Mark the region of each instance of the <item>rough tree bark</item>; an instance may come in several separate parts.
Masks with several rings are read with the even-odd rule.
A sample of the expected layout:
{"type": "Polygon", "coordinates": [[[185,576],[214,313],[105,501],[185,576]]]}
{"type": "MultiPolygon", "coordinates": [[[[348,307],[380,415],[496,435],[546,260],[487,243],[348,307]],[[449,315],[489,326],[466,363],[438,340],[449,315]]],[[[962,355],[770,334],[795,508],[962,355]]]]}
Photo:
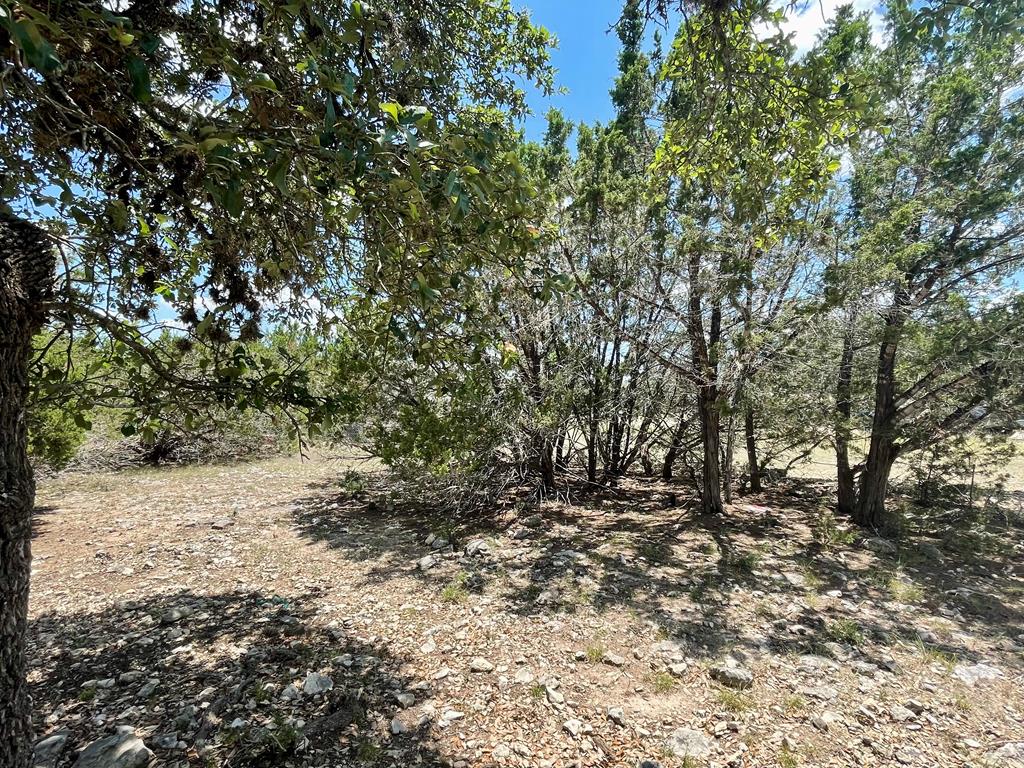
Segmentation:
{"type": "Polygon", "coordinates": [[[895,370],[899,341],[906,318],[905,310],[909,302],[909,297],[903,288],[897,291],[894,303],[885,316],[885,329],[880,347],[876,374],[875,401],[868,455],[860,479],[858,496],[852,518],[858,525],[877,529],[885,521],[885,502],[891,470],[897,455],[896,444],[896,387],[895,370]]]}
{"type": "Polygon", "coordinates": [[[713,360],[711,351],[716,347],[721,335],[721,306],[719,302],[712,306],[710,319],[709,338],[705,336],[702,295],[700,288],[700,255],[692,252],[688,261],[690,287],[688,303],[687,326],[691,344],[694,373],[697,379],[697,408],[700,422],[703,450],[701,492],[702,513],[719,515],[724,513],[721,491],[720,452],[720,395],[717,380],[717,362],[713,360]]]}
{"type": "Polygon", "coordinates": [[[730,413],[726,425],[726,439],[723,454],[721,474],[722,472],[723,496],[725,503],[732,503],[732,490],[733,476],[735,431],[734,428],[734,415],[730,413]]]}
{"type": "Polygon", "coordinates": [[[762,492],[760,467],[758,461],[755,430],[755,421],[753,407],[748,405],[745,411],[744,423],[745,439],[750,487],[750,493],[757,493],[762,492]]]}
{"type": "Polygon", "coordinates": [[[852,516],[856,505],[856,491],[853,472],[849,460],[850,421],[852,410],[852,379],[854,348],[852,322],[844,332],[842,349],[837,380],[837,398],[836,402],[837,418],[835,436],[838,490],[837,501],[837,510],[840,514],[852,516]]]}
{"type": "Polygon", "coordinates": [[[722,486],[720,468],[720,418],[717,385],[701,386],[698,398],[698,403],[703,449],[702,474],[702,511],[706,514],[720,515],[724,513],[721,490],[722,486]]]}
{"type": "Polygon", "coordinates": [[[535,442],[535,452],[536,452],[534,469],[540,476],[545,495],[556,488],[556,467],[552,442],[547,436],[539,436],[535,442]]]}
{"type": "Polygon", "coordinates": [[[43,322],[43,308],[52,288],[55,263],[53,250],[44,231],[29,223],[0,211],[0,764],[6,768],[24,768],[29,765],[32,752],[31,704],[26,681],[26,640],[31,551],[31,523],[35,489],[31,465],[28,458],[25,410],[28,392],[28,367],[33,337],[43,322]]]}
{"type": "Polygon", "coordinates": [[[678,455],[683,446],[683,442],[687,421],[682,414],[674,431],[663,461],[661,475],[663,480],[667,481],[673,479],[675,462],[678,455]]]}

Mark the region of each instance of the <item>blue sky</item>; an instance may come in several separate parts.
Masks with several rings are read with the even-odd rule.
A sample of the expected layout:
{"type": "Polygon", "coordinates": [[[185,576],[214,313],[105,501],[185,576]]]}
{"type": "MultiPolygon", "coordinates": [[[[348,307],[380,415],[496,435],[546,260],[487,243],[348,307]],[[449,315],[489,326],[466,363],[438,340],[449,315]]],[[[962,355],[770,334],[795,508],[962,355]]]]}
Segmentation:
{"type": "MultiPolygon", "coordinates": [[[[559,108],[572,122],[608,121],[614,114],[609,94],[617,69],[618,39],[612,27],[621,14],[622,0],[513,0],[515,7],[528,9],[535,24],[544,26],[558,38],[559,46],[552,53],[552,62],[557,70],[556,83],[568,89],[568,94],[546,97],[531,89],[529,103],[533,113],[525,123],[527,139],[541,139],[545,125],[544,114],[552,107],[559,108]]],[[[813,43],[817,33],[842,2],[851,0],[797,0],[797,4],[784,28],[793,35],[798,51],[806,51],[813,43]]],[[[852,0],[855,10],[872,10],[876,20],[875,33],[881,35],[878,12],[878,0],[852,0]]],[[[671,40],[673,30],[663,31],[663,38],[671,40]]]]}
{"type": "Polygon", "coordinates": [[[570,91],[564,95],[556,94],[547,98],[538,92],[531,91],[529,103],[534,114],[527,119],[525,127],[528,139],[541,139],[545,125],[544,114],[552,107],[557,107],[573,122],[606,121],[612,117],[613,110],[609,94],[616,72],[619,41],[612,27],[621,12],[621,0],[519,0],[516,5],[530,10],[534,23],[545,27],[559,39],[558,48],[552,52],[552,61],[557,70],[557,83],[570,91]]]}

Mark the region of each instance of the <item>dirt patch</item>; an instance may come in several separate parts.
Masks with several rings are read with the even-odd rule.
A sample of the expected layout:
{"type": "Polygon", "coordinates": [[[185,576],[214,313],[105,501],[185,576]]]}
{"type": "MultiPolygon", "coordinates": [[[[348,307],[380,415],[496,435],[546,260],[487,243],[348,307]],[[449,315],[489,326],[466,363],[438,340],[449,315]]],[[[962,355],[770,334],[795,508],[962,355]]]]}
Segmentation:
{"type": "Polygon", "coordinates": [[[185,468],[52,478],[41,484],[36,525],[31,641],[37,733],[68,732],[64,766],[86,743],[132,725],[163,766],[251,766],[419,765],[634,766],[647,759],[665,766],[975,766],[1024,738],[1022,529],[1008,521],[995,534],[982,528],[968,558],[949,537],[908,537],[867,547],[825,516],[822,489],[798,483],[733,504],[726,520],[702,520],[672,503],[678,487],[632,480],[610,495],[523,509],[480,531],[460,529],[457,542],[443,520],[378,501],[373,477],[354,488],[352,474],[370,467],[352,458],[281,459],[231,467],[185,468]]]}

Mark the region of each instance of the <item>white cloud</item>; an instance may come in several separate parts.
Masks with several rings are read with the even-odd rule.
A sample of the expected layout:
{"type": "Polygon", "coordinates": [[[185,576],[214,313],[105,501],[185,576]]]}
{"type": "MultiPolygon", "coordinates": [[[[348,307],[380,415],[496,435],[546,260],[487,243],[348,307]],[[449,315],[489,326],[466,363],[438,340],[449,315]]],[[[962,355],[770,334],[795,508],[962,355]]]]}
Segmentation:
{"type": "Polygon", "coordinates": [[[800,0],[794,8],[788,9],[787,19],[779,26],[784,33],[792,35],[791,40],[796,47],[798,55],[805,53],[814,45],[817,35],[835,15],[838,8],[848,3],[852,5],[855,12],[870,11],[872,39],[876,45],[883,43],[885,31],[883,20],[883,9],[881,3],[876,0],[814,0],[800,0]]]}

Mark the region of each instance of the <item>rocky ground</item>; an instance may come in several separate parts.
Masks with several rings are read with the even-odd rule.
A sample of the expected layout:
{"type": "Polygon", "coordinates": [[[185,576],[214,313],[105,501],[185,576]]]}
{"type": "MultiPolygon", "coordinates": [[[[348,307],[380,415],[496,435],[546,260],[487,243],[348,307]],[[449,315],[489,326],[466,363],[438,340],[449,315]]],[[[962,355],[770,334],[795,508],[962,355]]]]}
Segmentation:
{"type": "Polygon", "coordinates": [[[246,465],[58,477],[40,483],[31,610],[31,681],[36,705],[39,766],[384,766],[871,766],[1023,766],[1024,752],[1024,519],[1008,514],[947,515],[900,537],[861,539],[823,514],[828,500],[812,485],[789,482],[764,495],[740,498],[723,521],[700,520],[672,502],[681,489],[639,480],[599,497],[511,507],[484,529],[457,528],[388,495],[354,460],[279,459],[246,465]]]}

